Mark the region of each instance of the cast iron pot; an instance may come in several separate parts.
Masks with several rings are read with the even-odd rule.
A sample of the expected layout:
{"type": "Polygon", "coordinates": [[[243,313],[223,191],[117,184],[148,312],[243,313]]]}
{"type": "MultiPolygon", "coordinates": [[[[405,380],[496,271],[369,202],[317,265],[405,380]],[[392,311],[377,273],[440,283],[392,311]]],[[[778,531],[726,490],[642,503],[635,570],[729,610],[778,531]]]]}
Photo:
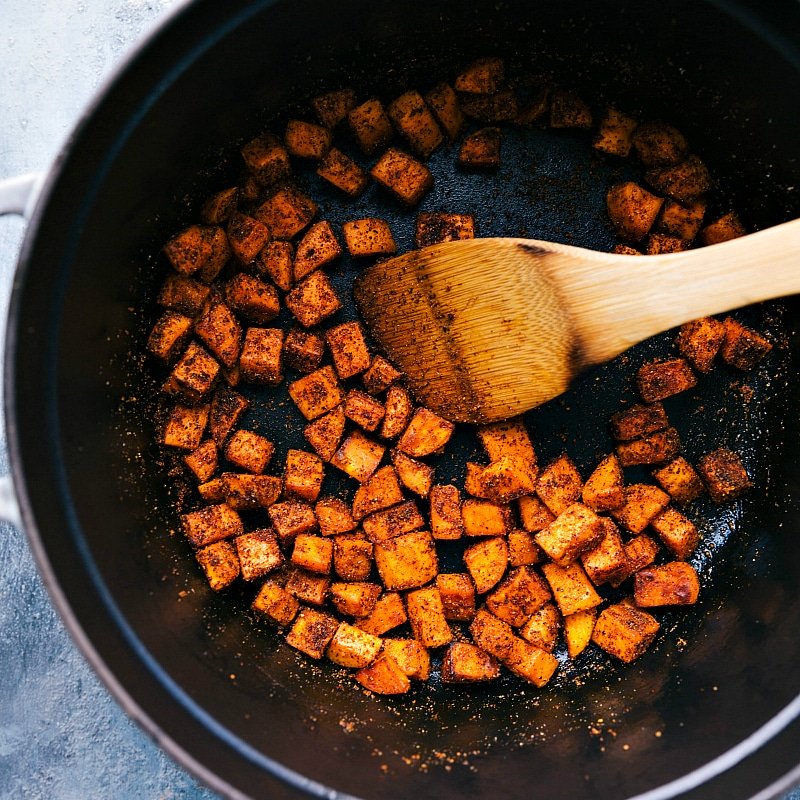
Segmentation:
{"type": "MultiPolygon", "coordinates": [[[[664,617],[671,634],[631,667],[595,660],[540,692],[509,678],[492,687],[426,687],[394,700],[363,694],[331,666],[309,664],[242,609],[242,596],[213,596],[196,569],[178,529],[177,506],[157,457],[148,403],[156,388],[138,358],[154,311],[153,289],[164,269],[156,255],[166,238],[197,215],[197,202],[238,175],[237,148],[300,100],[349,83],[386,99],[410,84],[426,88],[478,55],[498,53],[592,99],[677,123],[720,178],[720,198],[736,207],[752,229],[798,216],[797,109],[800,105],[800,8],[793,3],[597,2],[381,2],[377,0],[265,2],[199,0],[174,16],[146,42],[84,117],[43,188],[23,244],[10,314],[5,383],[9,449],[21,516],[46,584],[75,639],[126,711],[174,757],[221,793],[233,797],[351,796],[405,800],[410,797],[726,798],[774,795],[800,779],[800,673],[798,434],[796,304],[790,301],[744,312],[777,337],[775,360],[751,378],[752,400],[729,414],[731,376],[711,387],[724,401],[694,424],[686,446],[692,457],[722,442],[742,451],[759,487],[750,497],[724,510],[708,509],[701,604],[686,616],[664,617]]],[[[623,371],[615,364],[588,377],[564,400],[531,419],[546,458],[559,432],[569,437],[569,450],[585,469],[600,450],[597,422],[626,394],[623,371]]],[[[572,242],[607,247],[613,239],[606,223],[582,223],[580,185],[560,208],[573,214],[572,242]]],[[[547,213],[522,215],[526,230],[495,229],[550,239],[565,235],[547,213]]],[[[666,346],[656,341],[630,357],[642,359],[666,346]]],[[[519,205],[536,210],[530,192],[519,205]]],[[[470,201],[454,192],[443,202],[470,201]]]]}

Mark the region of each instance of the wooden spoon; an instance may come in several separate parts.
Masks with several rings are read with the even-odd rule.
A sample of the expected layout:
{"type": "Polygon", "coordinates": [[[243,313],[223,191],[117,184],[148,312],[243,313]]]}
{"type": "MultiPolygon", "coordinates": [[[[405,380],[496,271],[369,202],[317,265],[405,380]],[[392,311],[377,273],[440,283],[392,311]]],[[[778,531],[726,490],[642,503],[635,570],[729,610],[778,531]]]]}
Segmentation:
{"type": "Polygon", "coordinates": [[[488,238],[443,243],[377,263],[359,276],[354,289],[356,302],[370,330],[394,364],[404,372],[416,400],[450,420],[481,423],[511,417],[552,399],[566,390],[573,378],[586,367],[608,361],[642,340],[691,320],[800,291],[800,223],[800,219],[717,245],[676,253],[651,256],[617,255],[546,242],[514,238],[488,238]]]}

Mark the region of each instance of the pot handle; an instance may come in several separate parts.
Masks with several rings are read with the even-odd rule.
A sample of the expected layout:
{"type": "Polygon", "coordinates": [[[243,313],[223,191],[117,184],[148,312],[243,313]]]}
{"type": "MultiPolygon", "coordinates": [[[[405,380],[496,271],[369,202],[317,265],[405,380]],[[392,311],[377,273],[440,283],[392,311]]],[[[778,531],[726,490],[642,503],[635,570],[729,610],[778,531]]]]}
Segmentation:
{"type": "MultiPolygon", "coordinates": [[[[13,214],[22,216],[26,219],[30,218],[44,178],[44,173],[29,173],[0,181],[0,215],[13,214]]],[[[21,516],[11,474],[0,476],[0,519],[14,525],[18,530],[22,528],[21,516]]]]}

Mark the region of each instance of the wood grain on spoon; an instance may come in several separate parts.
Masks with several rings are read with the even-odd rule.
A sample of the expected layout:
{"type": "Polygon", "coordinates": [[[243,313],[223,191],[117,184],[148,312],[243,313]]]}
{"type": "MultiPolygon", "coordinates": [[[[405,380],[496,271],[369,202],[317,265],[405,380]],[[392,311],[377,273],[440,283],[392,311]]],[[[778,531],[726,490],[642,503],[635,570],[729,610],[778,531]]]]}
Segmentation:
{"type": "Polygon", "coordinates": [[[393,362],[404,371],[416,399],[450,421],[485,422],[512,417],[564,393],[573,378],[586,367],[604,362],[651,336],[690,320],[800,291],[800,221],[793,221],[735,240],[691,251],[653,256],[633,256],[596,252],[570,246],[516,238],[491,238],[442,243],[375,264],[358,277],[354,290],[356,302],[371,332],[393,362]]]}

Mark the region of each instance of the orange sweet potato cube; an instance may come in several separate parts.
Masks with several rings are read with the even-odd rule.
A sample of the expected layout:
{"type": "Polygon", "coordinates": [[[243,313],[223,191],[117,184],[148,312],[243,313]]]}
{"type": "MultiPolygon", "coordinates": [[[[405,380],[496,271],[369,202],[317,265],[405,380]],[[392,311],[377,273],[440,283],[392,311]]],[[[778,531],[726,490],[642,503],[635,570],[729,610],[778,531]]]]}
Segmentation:
{"type": "Polygon", "coordinates": [[[333,231],[331,224],[325,219],[312,225],[305,233],[297,245],[294,261],[294,280],[298,282],[317,269],[337,259],[342,253],[342,249],[333,231]]]}
{"type": "Polygon", "coordinates": [[[529,619],[531,615],[553,597],[545,581],[529,567],[521,566],[511,570],[501,582],[486,598],[486,608],[497,617],[514,627],[520,627],[529,619]]]}
{"type": "Polygon", "coordinates": [[[283,380],[283,363],[284,333],[281,328],[270,328],[250,327],[246,331],[239,361],[242,379],[249,382],[277,385],[283,380]]]}
{"type": "Polygon", "coordinates": [[[521,521],[524,530],[530,533],[535,533],[547,527],[555,518],[555,516],[537,495],[527,495],[519,498],[517,502],[521,521]]]}
{"type": "Polygon", "coordinates": [[[371,360],[361,324],[355,320],[335,326],[326,332],[326,340],[339,378],[344,380],[365,371],[370,365],[371,360]]]}
{"type": "Polygon", "coordinates": [[[367,437],[358,430],[354,430],[346,436],[331,459],[330,463],[361,483],[368,479],[377,469],[383,457],[385,447],[379,443],[367,437]]]}
{"type": "Polygon", "coordinates": [[[300,569],[294,569],[289,575],[285,584],[286,590],[303,603],[319,607],[323,606],[327,599],[331,582],[329,576],[324,574],[316,574],[300,569]]]}
{"type": "Polygon", "coordinates": [[[482,123],[491,123],[495,124],[514,121],[518,118],[520,113],[519,102],[514,89],[509,87],[505,87],[492,94],[461,94],[459,99],[461,108],[465,116],[482,123]]]}
{"type": "Polygon", "coordinates": [[[326,652],[327,658],[334,663],[344,667],[360,669],[366,667],[375,661],[382,647],[382,641],[379,637],[359,629],[343,621],[337,629],[328,645],[326,652]]]}
{"type": "Polygon", "coordinates": [[[409,394],[402,386],[391,386],[387,391],[384,406],[385,411],[379,432],[380,438],[391,439],[401,435],[407,427],[413,414],[413,404],[409,394]]]}
{"type": "Polygon", "coordinates": [[[277,624],[283,626],[289,625],[297,615],[300,610],[300,604],[296,598],[284,588],[272,581],[267,581],[261,587],[252,604],[252,608],[277,624]]]}
{"type": "Polygon", "coordinates": [[[206,232],[211,244],[211,256],[195,274],[198,279],[204,283],[209,284],[217,277],[229,261],[233,253],[228,233],[220,226],[214,225],[208,227],[206,232]]]}
{"type": "Polygon", "coordinates": [[[425,407],[418,407],[414,413],[408,425],[399,440],[397,446],[398,450],[412,457],[422,457],[441,451],[450,439],[456,426],[425,407]]]}
{"type": "Polygon", "coordinates": [[[550,125],[554,128],[591,128],[593,121],[591,109],[585,101],[574,93],[558,89],[551,92],[550,109],[550,125]]]}
{"type": "Polygon", "coordinates": [[[513,567],[529,565],[537,563],[543,558],[543,553],[540,547],[536,543],[534,535],[524,530],[516,529],[509,532],[507,538],[509,553],[509,565],[513,567]]]}
{"type": "Polygon", "coordinates": [[[489,56],[479,58],[471,62],[455,79],[454,87],[456,91],[473,94],[493,94],[503,85],[505,78],[505,64],[501,58],[489,56]]]}
{"type": "Polygon", "coordinates": [[[225,448],[225,458],[237,467],[255,474],[262,473],[271,460],[274,450],[274,445],[266,438],[251,431],[238,430],[229,439],[225,448]]]}
{"type": "Polygon", "coordinates": [[[397,369],[381,355],[376,355],[372,360],[369,367],[364,373],[362,377],[365,388],[370,394],[375,395],[382,393],[391,387],[398,379],[402,377],[402,373],[397,369]]]}
{"type": "Polygon", "coordinates": [[[433,187],[433,176],[428,168],[422,162],[418,161],[411,156],[395,148],[388,148],[372,168],[370,173],[376,182],[389,191],[399,200],[407,206],[416,206],[422,198],[433,187]]]}
{"type": "Polygon", "coordinates": [[[329,129],[333,129],[346,118],[348,113],[356,104],[356,96],[353,88],[345,88],[330,91],[314,97],[310,102],[321,124],[329,129]]]}
{"type": "Polygon", "coordinates": [[[660,121],[645,121],[639,125],[633,136],[633,144],[641,163],[648,167],[676,165],[683,161],[688,152],[688,145],[685,138],[680,131],[672,126],[660,121]]]}
{"type": "Polygon", "coordinates": [[[643,400],[648,403],[659,401],[692,388],[696,385],[697,380],[687,361],[682,358],[673,358],[649,362],[641,366],[637,372],[636,378],[639,391],[643,400]]]}
{"type": "Polygon", "coordinates": [[[412,458],[396,450],[392,454],[392,461],[397,471],[398,477],[402,485],[410,491],[422,497],[427,497],[433,484],[434,470],[432,466],[412,458]]]}
{"type": "Polygon", "coordinates": [[[166,364],[170,362],[182,351],[191,335],[193,323],[192,318],[172,311],[167,311],[159,317],[151,331],[147,341],[146,349],[166,364]]]}
{"type": "Polygon", "coordinates": [[[386,695],[401,694],[409,691],[411,685],[409,678],[392,657],[387,654],[381,654],[372,664],[358,671],[355,675],[356,680],[365,688],[377,694],[386,695]]]}
{"type": "Polygon", "coordinates": [[[746,230],[735,211],[731,211],[716,220],[703,228],[700,233],[700,239],[703,245],[711,245],[737,238],[746,234],[746,230]]]}
{"type": "Polygon", "coordinates": [[[504,663],[509,670],[540,688],[547,684],[558,667],[559,661],[554,655],[538,647],[523,639],[514,638],[511,651],[504,663]]]}
{"type": "Polygon", "coordinates": [[[629,408],[614,414],[610,419],[612,434],[616,440],[627,441],[640,438],[669,427],[669,421],[663,406],[659,401],[648,404],[635,404],[629,408]]]}
{"type": "Polygon", "coordinates": [[[288,241],[274,240],[267,243],[259,253],[254,264],[255,268],[262,276],[269,277],[274,284],[283,291],[287,292],[292,288],[294,281],[294,246],[288,241]]]}
{"type": "Polygon", "coordinates": [[[678,347],[681,353],[698,372],[705,373],[710,372],[715,358],[725,337],[725,328],[723,323],[711,317],[705,317],[686,323],[681,326],[677,340],[678,347]]]}
{"type": "MultiPolygon", "coordinates": [[[[281,493],[282,487],[281,479],[275,476],[244,473],[225,472],[220,477],[226,503],[237,511],[254,510],[260,508],[267,508],[277,501],[281,493]]],[[[209,485],[204,484],[200,489],[209,485]]]]}
{"type": "Polygon", "coordinates": [[[719,448],[702,457],[698,463],[698,471],[708,490],[712,500],[716,503],[726,502],[739,496],[753,486],[738,454],[726,448],[719,448]]]}
{"type": "Polygon", "coordinates": [[[426,648],[421,645],[416,639],[383,639],[383,652],[394,660],[400,668],[409,678],[423,681],[427,681],[430,676],[431,666],[430,657],[426,648]]]}
{"type": "Polygon", "coordinates": [[[479,609],[470,625],[469,630],[475,644],[483,650],[499,660],[504,661],[511,655],[516,637],[512,628],[509,624],[499,619],[485,609],[479,609]]]}
{"type": "Polygon", "coordinates": [[[177,273],[170,273],[165,279],[159,291],[157,298],[157,303],[165,308],[190,317],[197,315],[203,308],[210,293],[210,288],[193,279],[177,273]]]}
{"type": "Polygon", "coordinates": [[[654,195],[634,182],[628,181],[611,187],[608,191],[606,197],[606,206],[609,217],[618,235],[626,241],[637,242],[644,238],[653,226],[663,203],[663,198],[654,195]]]}
{"type": "Polygon", "coordinates": [[[698,474],[689,462],[683,456],[678,456],[667,464],[653,472],[653,476],[663,489],[670,495],[673,500],[681,505],[686,505],[696,499],[704,490],[703,484],[698,474]]]}
{"type": "Polygon", "coordinates": [[[438,558],[433,540],[429,532],[424,530],[417,530],[377,543],[374,548],[375,563],[384,586],[391,591],[407,590],[420,587],[434,579],[438,572],[438,558]]]}
{"type": "Polygon", "coordinates": [[[333,582],[330,588],[330,598],[332,603],[342,615],[363,618],[371,614],[381,593],[381,588],[377,583],[359,582],[333,582]]]}
{"type": "Polygon", "coordinates": [[[459,641],[451,643],[442,661],[441,673],[443,682],[448,683],[456,683],[488,681],[499,677],[500,671],[499,664],[495,658],[478,647],[468,642],[459,641]]]}
{"type": "Polygon", "coordinates": [[[658,192],[683,203],[688,203],[707,193],[712,185],[710,174],[704,162],[697,156],[692,154],[679,164],[673,166],[659,167],[648,170],[645,174],[646,182],[658,192]]]}
{"type": "Polygon", "coordinates": [[[638,607],[653,607],[669,605],[690,605],[696,603],[700,589],[698,576],[694,568],[686,561],[676,561],[639,570],[634,576],[634,599],[638,607]]]}
{"type": "Polygon", "coordinates": [[[246,265],[252,263],[256,258],[258,254],[270,239],[270,229],[260,220],[239,212],[234,212],[229,219],[227,226],[227,238],[232,252],[241,263],[246,265]]]}
{"type": "Polygon", "coordinates": [[[290,383],[288,389],[289,394],[303,416],[308,420],[313,420],[330,411],[344,401],[344,395],[332,366],[327,365],[290,383]]]}
{"type": "Polygon", "coordinates": [[[434,585],[408,592],[406,596],[407,613],[413,634],[423,647],[430,648],[440,647],[450,642],[453,638],[453,634],[447,621],[441,597],[437,585],[434,585]]]}
{"type": "Polygon", "coordinates": [[[373,545],[367,538],[357,534],[346,534],[333,537],[334,544],[333,563],[335,573],[345,581],[362,581],[367,579],[371,573],[373,561],[373,545]]]}
{"type": "Polygon", "coordinates": [[[637,465],[660,464],[669,461],[675,457],[680,450],[681,444],[679,434],[675,428],[667,428],[667,429],[653,433],[638,439],[619,443],[616,448],[616,454],[620,464],[624,467],[637,465]]]}
{"type": "Polygon", "coordinates": [[[509,507],[486,500],[468,498],[461,503],[461,514],[464,532],[465,536],[505,536],[512,527],[512,516],[509,507]]]}
{"type": "Polygon", "coordinates": [[[475,169],[495,168],[500,166],[501,158],[501,147],[502,135],[499,127],[485,127],[468,134],[461,142],[457,158],[457,162],[460,166],[475,169]]]}
{"type": "Polygon", "coordinates": [[[574,659],[589,645],[597,616],[597,609],[588,609],[564,617],[564,631],[569,657],[574,659]]]}
{"type": "Polygon", "coordinates": [[[201,345],[195,341],[191,341],[184,352],[174,366],[162,388],[165,392],[177,394],[184,398],[190,403],[196,403],[209,393],[214,386],[220,374],[220,366],[216,359],[201,345]]]}
{"type": "Polygon", "coordinates": [[[652,521],[651,525],[661,540],[674,556],[680,560],[687,560],[697,547],[700,538],[698,529],[691,520],[672,507],[668,507],[652,521]]]}
{"type": "Polygon", "coordinates": [[[314,502],[319,495],[325,475],[324,463],[318,456],[303,450],[291,449],[287,452],[284,474],[284,494],[286,498],[301,500],[310,503],[314,502]]]}
{"type": "Polygon", "coordinates": [[[282,143],[277,137],[272,134],[266,133],[248,142],[242,149],[241,154],[246,166],[260,184],[267,186],[273,184],[289,176],[291,171],[289,155],[282,143]]]}
{"type": "Polygon", "coordinates": [[[442,142],[444,138],[435,118],[421,94],[415,90],[408,90],[389,104],[387,111],[388,116],[400,134],[407,142],[413,151],[426,160],[442,142]]]}
{"type": "Polygon", "coordinates": [[[393,130],[391,122],[381,102],[377,99],[373,98],[352,109],[348,114],[348,121],[351,129],[362,151],[367,155],[372,155],[388,145],[393,136],[393,130]]]}
{"type": "Polygon", "coordinates": [[[518,418],[482,425],[477,428],[477,434],[490,462],[498,461],[502,458],[507,458],[514,462],[518,471],[526,473],[531,481],[535,481],[538,474],[537,457],[527,429],[523,420],[518,418]]]}
{"type": "Polygon", "coordinates": [[[285,304],[294,317],[302,326],[307,328],[318,324],[338,311],[342,306],[341,301],[333,288],[327,275],[321,270],[315,270],[288,293],[285,298],[285,304]]]}
{"type": "Polygon", "coordinates": [[[556,603],[562,615],[566,616],[598,606],[602,601],[581,565],[576,562],[564,567],[552,563],[542,564],[542,570],[551,589],[556,603]]]}
{"type": "Polygon", "coordinates": [[[638,124],[637,120],[622,112],[610,105],[606,110],[600,122],[592,144],[595,149],[608,154],[623,157],[629,156],[632,145],[632,135],[638,124]]]}
{"type": "Polygon", "coordinates": [[[268,514],[274,528],[281,542],[290,542],[300,535],[311,534],[317,530],[318,524],[313,509],[305,503],[298,501],[288,500],[272,504],[268,510],[268,514]]]}
{"type": "Polygon", "coordinates": [[[414,501],[407,501],[386,509],[374,512],[362,520],[362,527],[364,532],[373,543],[382,542],[408,532],[424,528],[425,520],[419,512],[414,501]]]}
{"type": "Polygon", "coordinates": [[[319,368],[324,354],[325,346],[324,339],[316,334],[296,328],[292,328],[286,334],[283,346],[283,355],[284,363],[289,367],[303,373],[309,373],[319,368]]]}
{"type": "Polygon", "coordinates": [[[246,273],[238,273],[225,284],[224,295],[228,306],[235,312],[250,322],[257,324],[268,322],[276,317],[280,310],[280,303],[277,291],[274,286],[246,273]]]}
{"type": "Polygon", "coordinates": [[[337,451],[343,435],[345,427],[344,405],[343,403],[317,418],[303,429],[303,435],[323,461],[329,462],[337,451]]]}
{"type": "Polygon", "coordinates": [[[464,117],[459,104],[458,97],[454,89],[448,83],[439,83],[424,95],[424,99],[440,126],[451,142],[455,142],[464,126],[464,117]]]}
{"type": "Polygon", "coordinates": [[[210,505],[195,511],[189,512],[181,515],[181,522],[184,533],[193,547],[198,548],[226,539],[240,535],[244,532],[243,523],[237,512],[224,503],[210,505]]]}
{"type": "Polygon", "coordinates": [[[290,154],[300,158],[319,160],[323,158],[330,148],[332,141],[332,133],[328,128],[312,123],[295,119],[290,119],[287,124],[284,139],[286,148],[290,154]]]}
{"type": "Polygon", "coordinates": [[[772,345],[766,338],[752,329],[743,325],[731,317],[727,317],[724,321],[724,339],[720,349],[720,354],[726,363],[743,370],[748,370],[752,368],[770,352],[772,345]]]}
{"type": "Polygon", "coordinates": [[[293,564],[310,572],[327,575],[331,571],[333,552],[333,541],[329,538],[311,534],[298,534],[295,538],[291,558],[293,564]]]}
{"type": "Polygon", "coordinates": [[[540,472],[536,485],[536,493],[547,506],[552,513],[557,516],[582,497],[583,481],[575,465],[565,453],[552,462],[540,472]]]}
{"type": "Polygon", "coordinates": [[[208,545],[197,550],[195,555],[207,578],[211,589],[216,592],[221,591],[232,583],[240,575],[240,562],[234,547],[229,540],[223,540],[208,545]]]}
{"type": "Polygon", "coordinates": [[[605,511],[619,507],[624,501],[624,478],[620,462],[614,454],[610,454],[601,460],[584,485],[582,492],[582,499],[584,504],[596,512],[605,511]]]}
{"type": "Polygon", "coordinates": [[[489,499],[499,503],[507,503],[524,495],[528,495],[534,491],[534,483],[530,471],[524,467],[520,468],[519,463],[510,456],[504,456],[486,466],[467,462],[467,471],[465,483],[465,491],[473,496],[485,499],[489,499]]]}
{"type": "Polygon", "coordinates": [[[430,519],[431,533],[435,539],[459,539],[464,533],[464,527],[461,512],[461,496],[458,487],[454,485],[437,485],[431,487],[429,498],[430,502],[430,519]]]}
{"type": "Polygon", "coordinates": [[[671,200],[665,200],[657,225],[658,229],[669,235],[677,237],[687,242],[694,241],[701,227],[707,204],[704,198],[699,198],[686,204],[671,200]]]}
{"type": "Polygon", "coordinates": [[[621,602],[604,608],[598,616],[592,635],[592,641],[605,651],[626,663],[630,663],[643,654],[655,638],[660,627],[657,621],[649,614],[626,602],[621,602]]]}
{"type": "Polygon", "coordinates": [[[463,573],[440,573],[436,578],[436,585],[440,595],[446,619],[454,621],[470,621],[475,615],[476,611],[475,586],[469,574],[463,573]]]}
{"type": "Polygon", "coordinates": [[[594,547],[581,554],[581,562],[586,573],[594,584],[599,586],[615,579],[623,573],[627,576],[629,567],[628,556],[619,530],[615,523],[607,517],[601,517],[603,528],[603,537],[594,547]]]}
{"type": "Polygon", "coordinates": [[[604,530],[602,521],[596,513],[581,503],[574,503],[566,509],[546,528],[538,532],[535,536],[536,542],[555,563],[561,566],[566,566],[575,561],[582,553],[595,547],[603,537],[604,530]]]}
{"type": "Polygon", "coordinates": [[[242,330],[235,316],[223,302],[212,300],[194,324],[194,330],[197,335],[218,360],[228,368],[233,367],[238,359],[242,344],[242,330]]]}
{"type": "Polygon", "coordinates": [[[556,647],[561,627],[561,616],[554,602],[547,602],[531,615],[519,631],[521,637],[532,644],[548,652],[552,652],[556,647]]]}
{"type": "Polygon", "coordinates": [[[355,530],[357,523],[353,518],[348,504],[342,499],[335,497],[323,497],[318,500],[314,509],[318,522],[320,533],[324,536],[335,536],[355,530]]]}
{"type": "Polygon", "coordinates": [[[359,619],[356,624],[361,629],[376,635],[381,635],[407,622],[408,617],[401,596],[395,592],[388,592],[379,598],[369,616],[359,619]]]}
{"type": "Polygon", "coordinates": [[[330,614],[309,608],[302,608],[296,618],[286,638],[288,644],[314,659],[321,659],[340,624],[338,620],[330,614]]]}
{"type": "Polygon", "coordinates": [[[475,228],[474,217],[470,214],[464,214],[435,211],[418,212],[416,221],[415,236],[415,248],[421,248],[442,242],[470,239],[475,238],[475,228]]]}
{"type": "Polygon", "coordinates": [[[200,445],[206,428],[209,417],[210,408],[208,404],[197,406],[185,406],[177,403],[172,409],[167,420],[162,437],[162,443],[167,446],[193,451],[200,445]]]}
{"type": "Polygon", "coordinates": [[[388,222],[382,219],[371,217],[345,222],[342,227],[343,236],[346,248],[351,256],[358,257],[389,255],[396,253],[397,247],[395,240],[388,222]]]}
{"type": "Polygon", "coordinates": [[[479,594],[484,594],[493,588],[502,578],[506,571],[508,564],[508,547],[505,538],[498,536],[484,539],[468,547],[464,552],[464,562],[475,584],[476,590],[479,594]]]}
{"type": "Polygon", "coordinates": [[[640,534],[627,541],[624,546],[627,560],[627,564],[611,577],[608,582],[614,588],[618,587],[633,574],[654,562],[659,550],[657,543],[646,534],[640,534]]]}
{"type": "Polygon", "coordinates": [[[358,521],[376,511],[394,506],[402,502],[404,498],[395,468],[389,464],[374,472],[372,476],[358,487],[353,498],[352,511],[353,518],[358,521]]]}
{"type": "Polygon", "coordinates": [[[659,513],[665,509],[669,502],[670,496],[654,485],[637,483],[625,487],[625,503],[618,508],[611,511],[612,516],[629,531],[635,534],[641,533],[659,513]]]}
{"type": "Polygon", "coordinates": [[[361,166],[338,148],[332,147],[321,161],[317,169],[317,174],[326,181],[352,198],[359,196],[367,187],[369,180],[367,174],[361,166]]]}
{"type": "Polygon", "coordinates": [[[316,215],[318,209],[316,203],[309,197],[292,186],[283,186],[254,210],[253,215],[256,219],[267,227],[273,238],[277,239],[290,240],[307,227],[316,215]]]}
{"type": "Polygon", "coordinates": [[[244,580],[253,580],[279,568],[284,560],[274,532],[268,529],[258,529],[237,537],[233,540],[241,567],[241,573],[244,580]]]}
{"type": "Polygon", "coordinates": [[[212,245],[205,226],[193,225],[181,231],[170,239],[162,250],[175,271],[185,276],[193,275],[204,266],[212,254],[212,245]]]}
{"type": "Polygon", "coordinates": [[[215,443],[212,439],[208,439],[182,458],[184,462],[194,475],[199,483],[204,483],[211,479],[217,469],[218,463],[218,449],[215,443]]]}

